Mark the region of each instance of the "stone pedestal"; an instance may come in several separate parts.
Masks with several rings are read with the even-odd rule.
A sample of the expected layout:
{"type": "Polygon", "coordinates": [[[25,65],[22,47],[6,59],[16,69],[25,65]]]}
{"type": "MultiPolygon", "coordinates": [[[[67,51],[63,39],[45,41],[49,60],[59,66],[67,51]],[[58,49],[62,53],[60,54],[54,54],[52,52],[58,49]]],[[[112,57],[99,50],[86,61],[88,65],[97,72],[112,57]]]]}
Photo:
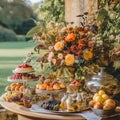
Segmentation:
{"type": "Polygon", "coordinates": [[[6,110],[7,111],[0,111],[0,120],[18,120],[17,114],[11,112],[6,110]]]}

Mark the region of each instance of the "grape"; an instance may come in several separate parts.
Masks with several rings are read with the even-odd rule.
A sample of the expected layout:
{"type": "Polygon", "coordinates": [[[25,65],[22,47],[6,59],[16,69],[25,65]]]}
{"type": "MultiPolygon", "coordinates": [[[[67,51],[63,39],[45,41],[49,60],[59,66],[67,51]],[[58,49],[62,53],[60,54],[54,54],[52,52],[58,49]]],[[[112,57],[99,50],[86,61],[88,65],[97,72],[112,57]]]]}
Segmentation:
{"type": "Polygon", "coordinates": [[[17,96],[14,96],[12,99],[12,101],[19,101],[21,99],[17,96]]]}
{"type": "Polygon", "coordinates": [[[54,101],[48,100],[50,101],[43,102],[41,105],[41,107],[45,108],[43,109],[54,110],[59,110],[59,106],[60,102],[58,101],[54,101]]]}

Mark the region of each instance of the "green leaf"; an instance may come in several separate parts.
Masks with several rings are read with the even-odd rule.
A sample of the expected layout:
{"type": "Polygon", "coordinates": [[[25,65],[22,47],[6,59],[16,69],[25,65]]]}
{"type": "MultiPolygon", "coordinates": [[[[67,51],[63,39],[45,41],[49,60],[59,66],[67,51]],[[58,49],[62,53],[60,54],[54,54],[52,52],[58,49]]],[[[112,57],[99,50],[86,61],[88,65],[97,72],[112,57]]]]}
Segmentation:
{"type": "Polygon", "coordinates": [[[108,15],[108,11],[103,8],[99,10],[98,13],[96,20],[99,21],[103,22],[108,15]]]}
{"type": "Polygon", "coordinates": [[[26,37],[33,37],[34,35],[40,31],[41,27],[42,26],[37,26],[35,27],[34,27],[29,31],[28,32],[26,35],[26,37]]]}
{"type": "Polygon", "coordinates": [[[62,73],[63,71],[62,75],[67,78],[71,77],[72,75],[69,71],[67,67],[64,67],[62,73]]]}

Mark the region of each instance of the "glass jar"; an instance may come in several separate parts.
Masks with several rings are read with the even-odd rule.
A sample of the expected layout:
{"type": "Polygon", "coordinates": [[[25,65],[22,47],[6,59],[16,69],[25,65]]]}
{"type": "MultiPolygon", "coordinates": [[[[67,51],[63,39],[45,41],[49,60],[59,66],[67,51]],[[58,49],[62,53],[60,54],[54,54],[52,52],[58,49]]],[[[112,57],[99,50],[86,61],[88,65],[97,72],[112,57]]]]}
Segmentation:
{"type": "Polygon", "coordinates": [[[116,79],[111,75],[105,72],[105,68],[104,67],[100,67],[100,72],[97,73],[99,74],[94,75],[86,80],[86,85],[89,90],[94,93],[99,91],[101,89],[105,90],[108,94],[112,94],[110,95],[116,94],[120,92],[120,83],[116,80],[118,79],[116,79]]]}

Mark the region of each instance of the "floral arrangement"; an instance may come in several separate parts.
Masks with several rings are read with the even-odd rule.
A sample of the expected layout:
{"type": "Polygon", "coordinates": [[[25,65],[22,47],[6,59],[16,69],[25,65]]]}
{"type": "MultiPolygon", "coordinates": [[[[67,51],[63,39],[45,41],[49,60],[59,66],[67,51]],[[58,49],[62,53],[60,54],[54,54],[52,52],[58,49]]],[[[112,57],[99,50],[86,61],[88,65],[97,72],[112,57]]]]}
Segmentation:
{"type": "MultiPolygon", "coordinates": [[[[54,66],[55,71],[59,70],[59,74],[63,75],[62,71],[67,71],[65,72],[69,74],[69,77],[75,77],[79,78],[80,75],[77,75],[80,73],[77,73],[83,66],[89,64],[89,63],[93,57],[93,52],[94,42],[88,34],[92,34],[90,35],[93,36],[92,33],[88,33],[89,31],[87,27],[83,28],[77,27],[66,27],[62,29],[61,30],[55,40],[54,44],[51,46],[49,46],[49,52],[47,58],[48,61],[51,66],[54,66]]],[[[66,77],[65,75],[64,73],[64,77],[66,77]]]]}
{"type": "Polygon", "coordinates": [[[119,51],[118,54],[119,48],[120,47],[115,47],[115,42],[117,46],[118,41],[115,37],[114,35],[110,35],[108,39],[103,39],[101,34],[98,31],[97,26],[94,25],[90,26],[81,26],[83,27],[74,26],[70,25],[65,27],[60,27],[54,23],[52,21],[51,26],[52,24],[52,29],[49,29],[46,33],[42,32],[42,34],[38,33],[33,37],[33,38],[39,42],[39,43],[35,48],[34,50],[39,53],[41,53],[44,51],[40,52],[41,49],[45,49],[46,51],[44,55],[39,57],[37,60],[40,64],[41,66],[39,70],[40,73],[44,76],[48,78],[57,79],[67,79],[67,82],[76,81],[84,81],[86,74],[93,74],[94,72],[98,72],[98,67],[101,66],[109,66],[109,64],[113,63],[116,58],[116,61],[119,57],[119,51]]]}
{"type": "Polygon", "coordinates": [[[95,25],[91,27],[90,26],[78,27],[76,26],[72,27],[72,25],[60,28],[52,23],[52,25],[54,29],[49,30],[46,36],[43,37],[43,34],[34,36],[34,39],[36,39],[41,42],[38,43],[40,44],[35,47],[35,51],[39,53],[39,51],[42,47],[43,48],[47,49],[46,53],[42,56],[41,55],[37,61],[41,64],[41,74],[49,78],[56,79],[60,78],[59,79],[69,78],[69,80],[67,79],[67,82],[76,81],[84,81],[86,72],[86,70],[90,72],[93,72],[95,68],[98,68],[97,64],[98,65],[102,60],[102,63],[106,64],[108,63],[104,61],[103,57],[105,56],[107,57],[108,54],[107,51],[103,54],[105,55],[99,59],[99,54],[101,55],[103,49],[103,45],[101,39],[100,41],[100,37],[96,36],[97,31],[97,27],[95,25]],[[43,41],[42,38],[45,38],[43,41]],[[50,38],[50,42],[49,40],[48,38],[50,38]]]}
{"type": "MultiPolygon", "coordinates": [[[[86,25],[85,21],[87,20],[83,19],[84,22],[78,27],[79,26],[74,26],[74,28],[72,24],[69,25],[64,22],[59,24],[52,22],[45,25],[42,21],[42,24],[38,25],[30,31],[27,35],[34,35],[33,40],[38,42],[38,45],[33,49],[40,55],[37,60],[40,64],[41,66],[39,70],[39,71],[42,75],[53,79],[60,78],[71,78],[76,80],[79,81],[83,80],[85,75],[89,74],[93,74],[94,72],[98,72],[98,66],[104,66],[107,68],[108,65],[108,72],[114,74],[114,73],[110,71],[117,71],[115,70],[120,68],[120,63],[119,61],[120,57],[119,32],[119,28],[117,27],[119,23],[119,17],[117,17],[119,14],[118,9],[119,11],[119,3],[118,5],[116,1],[117,6],[114,6],[113,9],[108,10],[106,6],[107,4],[109,9],[109,3],[108,5],[106,0],[106,4],[99,3],[99,7],[98,13],[94,25],[86,25]],[[113,13],[113,11],[117,11],[115,13],[116,17],[114,20],[110,13],[113,13]],[[41,49],[45,49],[45,54],[41,56],[42,51],[41,50],[41,49]],[[116,23],[116,25],[115,26],[112,24],[116,23]]],[[[80,15],[80,17],[87,18],[83,16],[85,15],[80,15]]]]}

